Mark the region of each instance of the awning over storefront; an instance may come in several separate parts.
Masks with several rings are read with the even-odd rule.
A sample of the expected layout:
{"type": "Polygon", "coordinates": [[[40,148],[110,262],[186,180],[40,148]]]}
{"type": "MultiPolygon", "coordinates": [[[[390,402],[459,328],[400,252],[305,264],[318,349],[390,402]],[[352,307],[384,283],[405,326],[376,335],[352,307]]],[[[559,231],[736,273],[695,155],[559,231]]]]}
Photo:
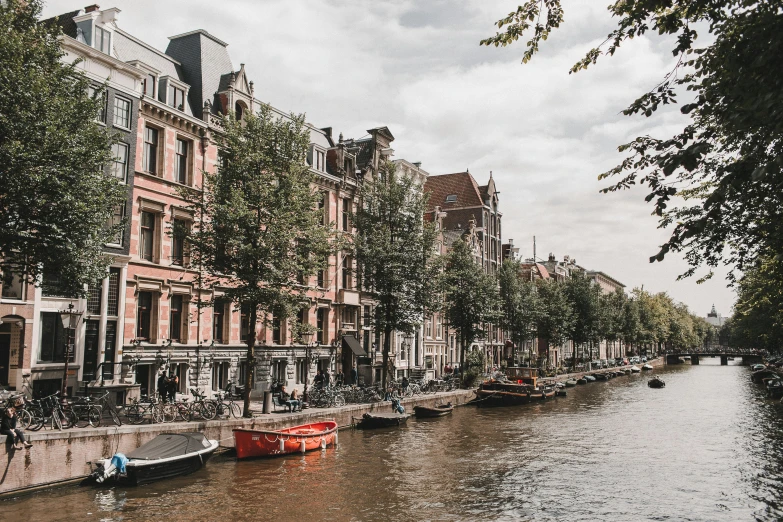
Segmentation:
{"type": "Polygon", "coordinates": [[[354,336],[346,335],[342,337],[343,348],[347,347],[346,346],[352,350],[354,354],[360,357],[368,357],[367,353],[363,350],[360,344],[354,336]]]}

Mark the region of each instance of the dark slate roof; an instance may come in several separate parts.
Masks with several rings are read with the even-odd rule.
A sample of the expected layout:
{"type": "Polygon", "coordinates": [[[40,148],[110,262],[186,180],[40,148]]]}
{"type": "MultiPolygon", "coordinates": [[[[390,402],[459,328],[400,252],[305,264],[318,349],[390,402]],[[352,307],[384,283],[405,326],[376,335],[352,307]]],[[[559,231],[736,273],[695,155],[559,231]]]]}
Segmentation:
{"type": "Polygon", "coordinates": [[[202,111],[205,101],[215,104],[215,93],[228,87],[228,83],[233,68],[230,57],[226,48],[229,45],[202,29],[197,30],[171,37],[166,53],[177,59],[182,65],[186,81],[191,87],[189,93],[190,102],[197,116],[202,116],[202,111]]]}
{"type": "Polygon", "coordinates": [[[431,210],[436,206],[440,206],[442,210],[447,211],[453,209],[478,207],[483,206],[483,199],[479,188],[475,180],[469,172],[456,173],[441,175],[429,176],[424,186],[425,192],[430,192],[429,206],[431,210]],[[457,202],[447,203],[445,198],[449,195],[457,195],[457,202]]]}
{"type": "Polygon", "coordinates": [[[179,62],[173,58],[155,49],[122,30],[115,30],[114,46],[115,52],[120,60],[127,62],[137,60],[145,64],[158,70],[164,76],[168,75],[181,81],[185,82],[182,72],[179,66],[179,62]]]}
{"type": "Polygon", "coordinates": [[[81,10],[74,11],[62,14],[56,16],[42,21],[41,23],[48,25],[59,25],[65,35],[75,39],[77,34],[77,26],[73,19],[81,13],[81,10]]]}
{"type": "Polygon", "coordinates": [[[372,138],[364,138],[364,139],[354,140],[347,140],[346,145],[348,151],[356,155],[356,166],[360,169],[366,166],[372,161],[372,138]]]}

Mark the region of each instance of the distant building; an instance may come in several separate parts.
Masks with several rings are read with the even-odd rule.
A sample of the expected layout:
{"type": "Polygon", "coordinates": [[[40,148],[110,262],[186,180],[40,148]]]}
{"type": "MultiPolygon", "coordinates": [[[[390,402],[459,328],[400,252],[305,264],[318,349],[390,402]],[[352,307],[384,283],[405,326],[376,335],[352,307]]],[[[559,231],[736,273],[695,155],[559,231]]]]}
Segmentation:
{"type": "Polygon", "coordinates": [[[714,304],[713,304],[710,312],[707,314],[706,319],[709,324],[718,328],[722,327],[726,320],[726,319],[717,312],[714,304]]]}

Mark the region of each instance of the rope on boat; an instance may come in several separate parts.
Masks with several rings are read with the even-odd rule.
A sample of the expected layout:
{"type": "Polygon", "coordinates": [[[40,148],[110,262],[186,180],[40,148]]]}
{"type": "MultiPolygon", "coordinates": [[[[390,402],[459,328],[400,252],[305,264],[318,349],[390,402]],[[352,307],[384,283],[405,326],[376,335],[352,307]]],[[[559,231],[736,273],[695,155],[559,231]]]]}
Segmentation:
{"type": "Polygon", "coordinates": [[[497,391],[492,394],[481,399],[476,398],[470,401],[470,404],[472,404],[485,401],[494,397],[500,393],[502,393],[498,391],[497,391]]]}

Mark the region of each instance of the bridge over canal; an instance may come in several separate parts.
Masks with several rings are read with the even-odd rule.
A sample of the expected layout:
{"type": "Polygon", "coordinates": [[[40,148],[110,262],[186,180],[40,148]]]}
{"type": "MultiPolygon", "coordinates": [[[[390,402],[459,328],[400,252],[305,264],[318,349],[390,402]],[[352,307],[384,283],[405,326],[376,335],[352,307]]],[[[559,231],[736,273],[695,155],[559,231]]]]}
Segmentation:
{"type": "Polygon", "coordinates": [[[681,364],[683,358],[690,358],[691,365],[700,365],[700,359],[707,358],[713,358],[720,357],[720,365],[728,365],[729,359],[741,358],[741,365],[748,365],[762,362],[762,356],[757,354],[753,354],[738,352],[685,352],[681,353],[667,354],[666,359],[666,364],[681,364]]]}

